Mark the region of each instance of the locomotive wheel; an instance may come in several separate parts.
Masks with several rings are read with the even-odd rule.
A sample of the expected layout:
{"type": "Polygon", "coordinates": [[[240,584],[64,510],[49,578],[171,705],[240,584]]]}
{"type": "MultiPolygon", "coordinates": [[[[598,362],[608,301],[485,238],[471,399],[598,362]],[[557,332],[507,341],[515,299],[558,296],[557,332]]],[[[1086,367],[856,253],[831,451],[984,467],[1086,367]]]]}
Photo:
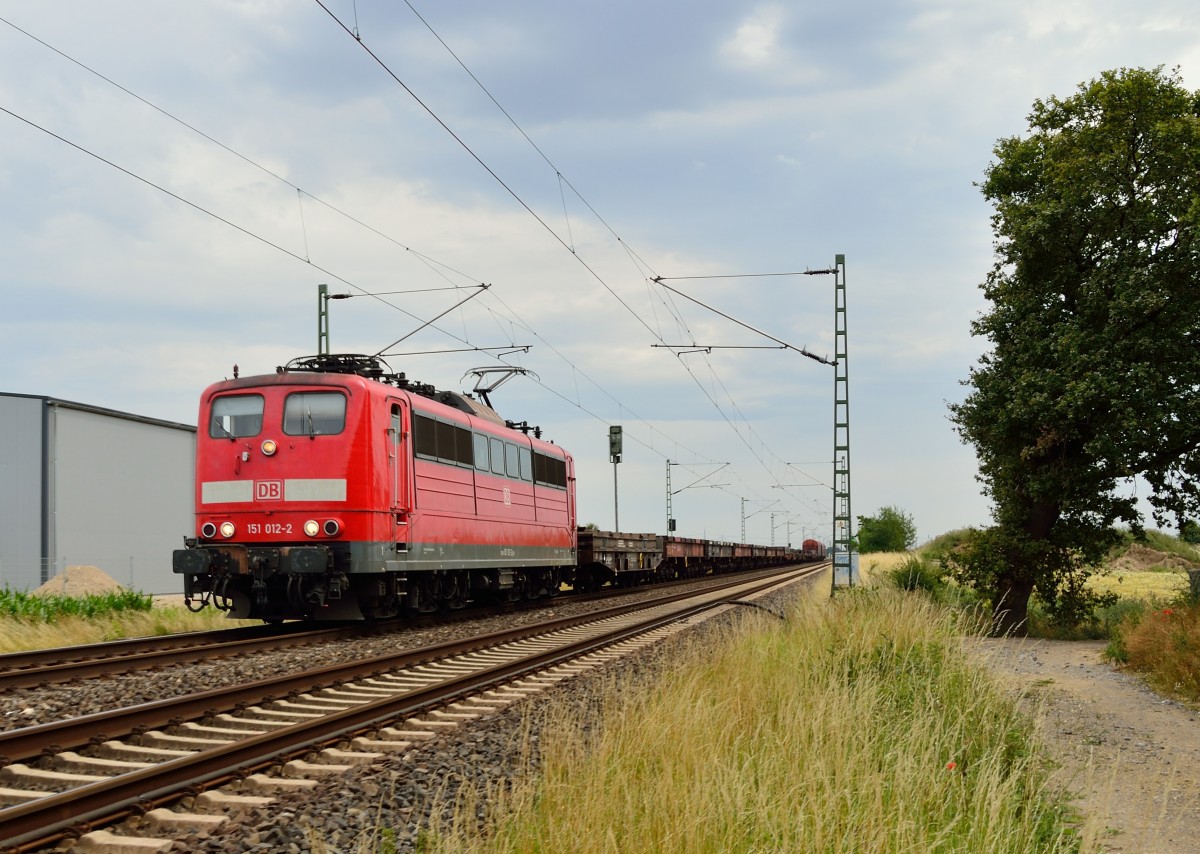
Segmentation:
{"type": "Polygon", "coordinates": [[[451,610],[458,610],[464,608],[468,603],[468,596],[469,584],[465,571],[455,571],[438,577],[439,585],[438,593],[440,602],[447,608],[451,610]]]}
{"type": "Polygon", "coordinates": [[[409,581],[409,595],[407,599],[407,606],[410,613],[419,614],[435,613],[438,608],[438,578],[432,573],[421,573],[409,581]]]}

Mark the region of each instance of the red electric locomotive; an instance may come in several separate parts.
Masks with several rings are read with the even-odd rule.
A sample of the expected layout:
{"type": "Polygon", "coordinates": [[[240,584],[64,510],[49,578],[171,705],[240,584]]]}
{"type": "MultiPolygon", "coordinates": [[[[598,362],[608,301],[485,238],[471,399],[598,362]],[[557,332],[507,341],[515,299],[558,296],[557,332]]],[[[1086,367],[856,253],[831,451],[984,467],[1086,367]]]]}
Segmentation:
{"type": "Polygon", "coordinates": [[[271,374],[223,381],[206,388],[200,402],[196,458],[196,530],[173,556],[173,571],[183,575],[190,607],[213,603],[239,617],[262,619],[357,619],[461,607],[474,598],[553,596],[575,569],[577,550],[574,465],[570,454],[522,425],[514,425],[474,398],[410,382],[373,356],[323,355],[299,359],[271,374]]]}

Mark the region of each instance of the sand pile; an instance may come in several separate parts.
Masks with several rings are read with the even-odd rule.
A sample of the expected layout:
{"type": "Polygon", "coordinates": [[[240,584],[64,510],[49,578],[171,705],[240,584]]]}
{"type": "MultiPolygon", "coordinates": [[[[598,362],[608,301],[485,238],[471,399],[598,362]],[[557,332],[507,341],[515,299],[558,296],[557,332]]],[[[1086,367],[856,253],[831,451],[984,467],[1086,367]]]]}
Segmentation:
{"type": "Polygon", "coordinates": [[[101,595],[106,593],[117,592],[123,589],[119,583],[98,567],[87,565],[67,566],[63,572],[56,575],[44,584],[32,591],[32,595],[59,595],[75,597],[85,596],[90,594],[101,595]]]}
{"type": "Polygon", "coordinates": [[[1187,560],[1179,556],[1155,550],[1143,545],[1135,543],[1130,546],[1126,553],[1112,562],[1109,566],[1110,571],[1123,572],[1133,572],[1145,570],[1154,566],[1183,570],[1193,566],[1187,560]]]}

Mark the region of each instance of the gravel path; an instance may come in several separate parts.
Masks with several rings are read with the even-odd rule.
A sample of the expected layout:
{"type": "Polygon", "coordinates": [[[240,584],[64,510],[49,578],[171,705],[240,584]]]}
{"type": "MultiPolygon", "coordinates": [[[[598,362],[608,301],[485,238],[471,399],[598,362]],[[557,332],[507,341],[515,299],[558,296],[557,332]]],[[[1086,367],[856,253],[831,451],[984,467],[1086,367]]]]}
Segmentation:
{"type": "Polygon", "coordinates": [[[1077,806],[1088,819],[1104,850],[1142,854],[1200,854],[1200,715],[1193,709],[1152,692],[1138,677],[1117,670],[1102,660],[1103,641],[1055,641],[1020,639],[990,639],[971,642],[971,647],[994,673],[1020,697],[1023,705],[1034,715],[1049,755],[1060,763],[1054,780],[1078,795],[1077,806]]]}

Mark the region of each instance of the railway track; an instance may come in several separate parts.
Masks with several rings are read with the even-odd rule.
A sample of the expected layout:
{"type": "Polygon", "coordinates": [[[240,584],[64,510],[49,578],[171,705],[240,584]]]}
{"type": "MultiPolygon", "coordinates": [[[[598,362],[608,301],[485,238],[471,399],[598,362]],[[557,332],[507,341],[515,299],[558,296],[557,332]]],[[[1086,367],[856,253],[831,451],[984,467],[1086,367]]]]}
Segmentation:
{"type": "Polygon", "coordinates": [[[297,623],[281,626],[255,626],[130,639],[79,646],[18,652],[0,655],[0,693],[20,688],[35,687],[160,666],[277,648],[318,643],[346,632],[345,627],[311,628],[297,623]]]}
{"type": "MultiPolygon", "coordinates": [[[[725,603],[821,571],[822,565],[750,580],[742,577],[706,591],[669,594],[656,599],[425,648],[142,705],[0,734],[0,751],[6,763],[0,773],[0,797],[11,805],[0,810],[0,848],[7,851],[28,851],[85,833],[96,824],[149,814],[166,825],[211,822],[214,816],[184,816],[162,809],[188,792],[219,805],[223,800],[271,796],[213,793],[232,782],[276,795],[301,782],[286,774],[325,773],[405,749],[459,719],[486,713],[537,687],[573,675],[572,660],[597,656],[617,644],[646,642],[639,639],[725,603]],[[321,756],[323,764],[313,765],[304,757],[321,756]]],[[[87,838],[99,846],[105,831],[87,838]]]]}
{"type": "MultiPolygon", "coordinates": [[[[299,647],[346,638],[379,636],[394,632],[480,619],[505,613],[551,607],[563,601],[586,602],[646,592],[647,587],[631,587],[524,602],[474,608],[447,614],[411,617],[401,620],[372,623],[330,624],[317,628],[304,624],[262,625],[129,639],[71,647],[52,648],[0,654],[0,694],[16,689],[37,687],[190,662],[207,661],[269,650],[299,647]]],[[[667,589],[694,583],[694,579],[661,585],[656,589],[667,589]]]]}

